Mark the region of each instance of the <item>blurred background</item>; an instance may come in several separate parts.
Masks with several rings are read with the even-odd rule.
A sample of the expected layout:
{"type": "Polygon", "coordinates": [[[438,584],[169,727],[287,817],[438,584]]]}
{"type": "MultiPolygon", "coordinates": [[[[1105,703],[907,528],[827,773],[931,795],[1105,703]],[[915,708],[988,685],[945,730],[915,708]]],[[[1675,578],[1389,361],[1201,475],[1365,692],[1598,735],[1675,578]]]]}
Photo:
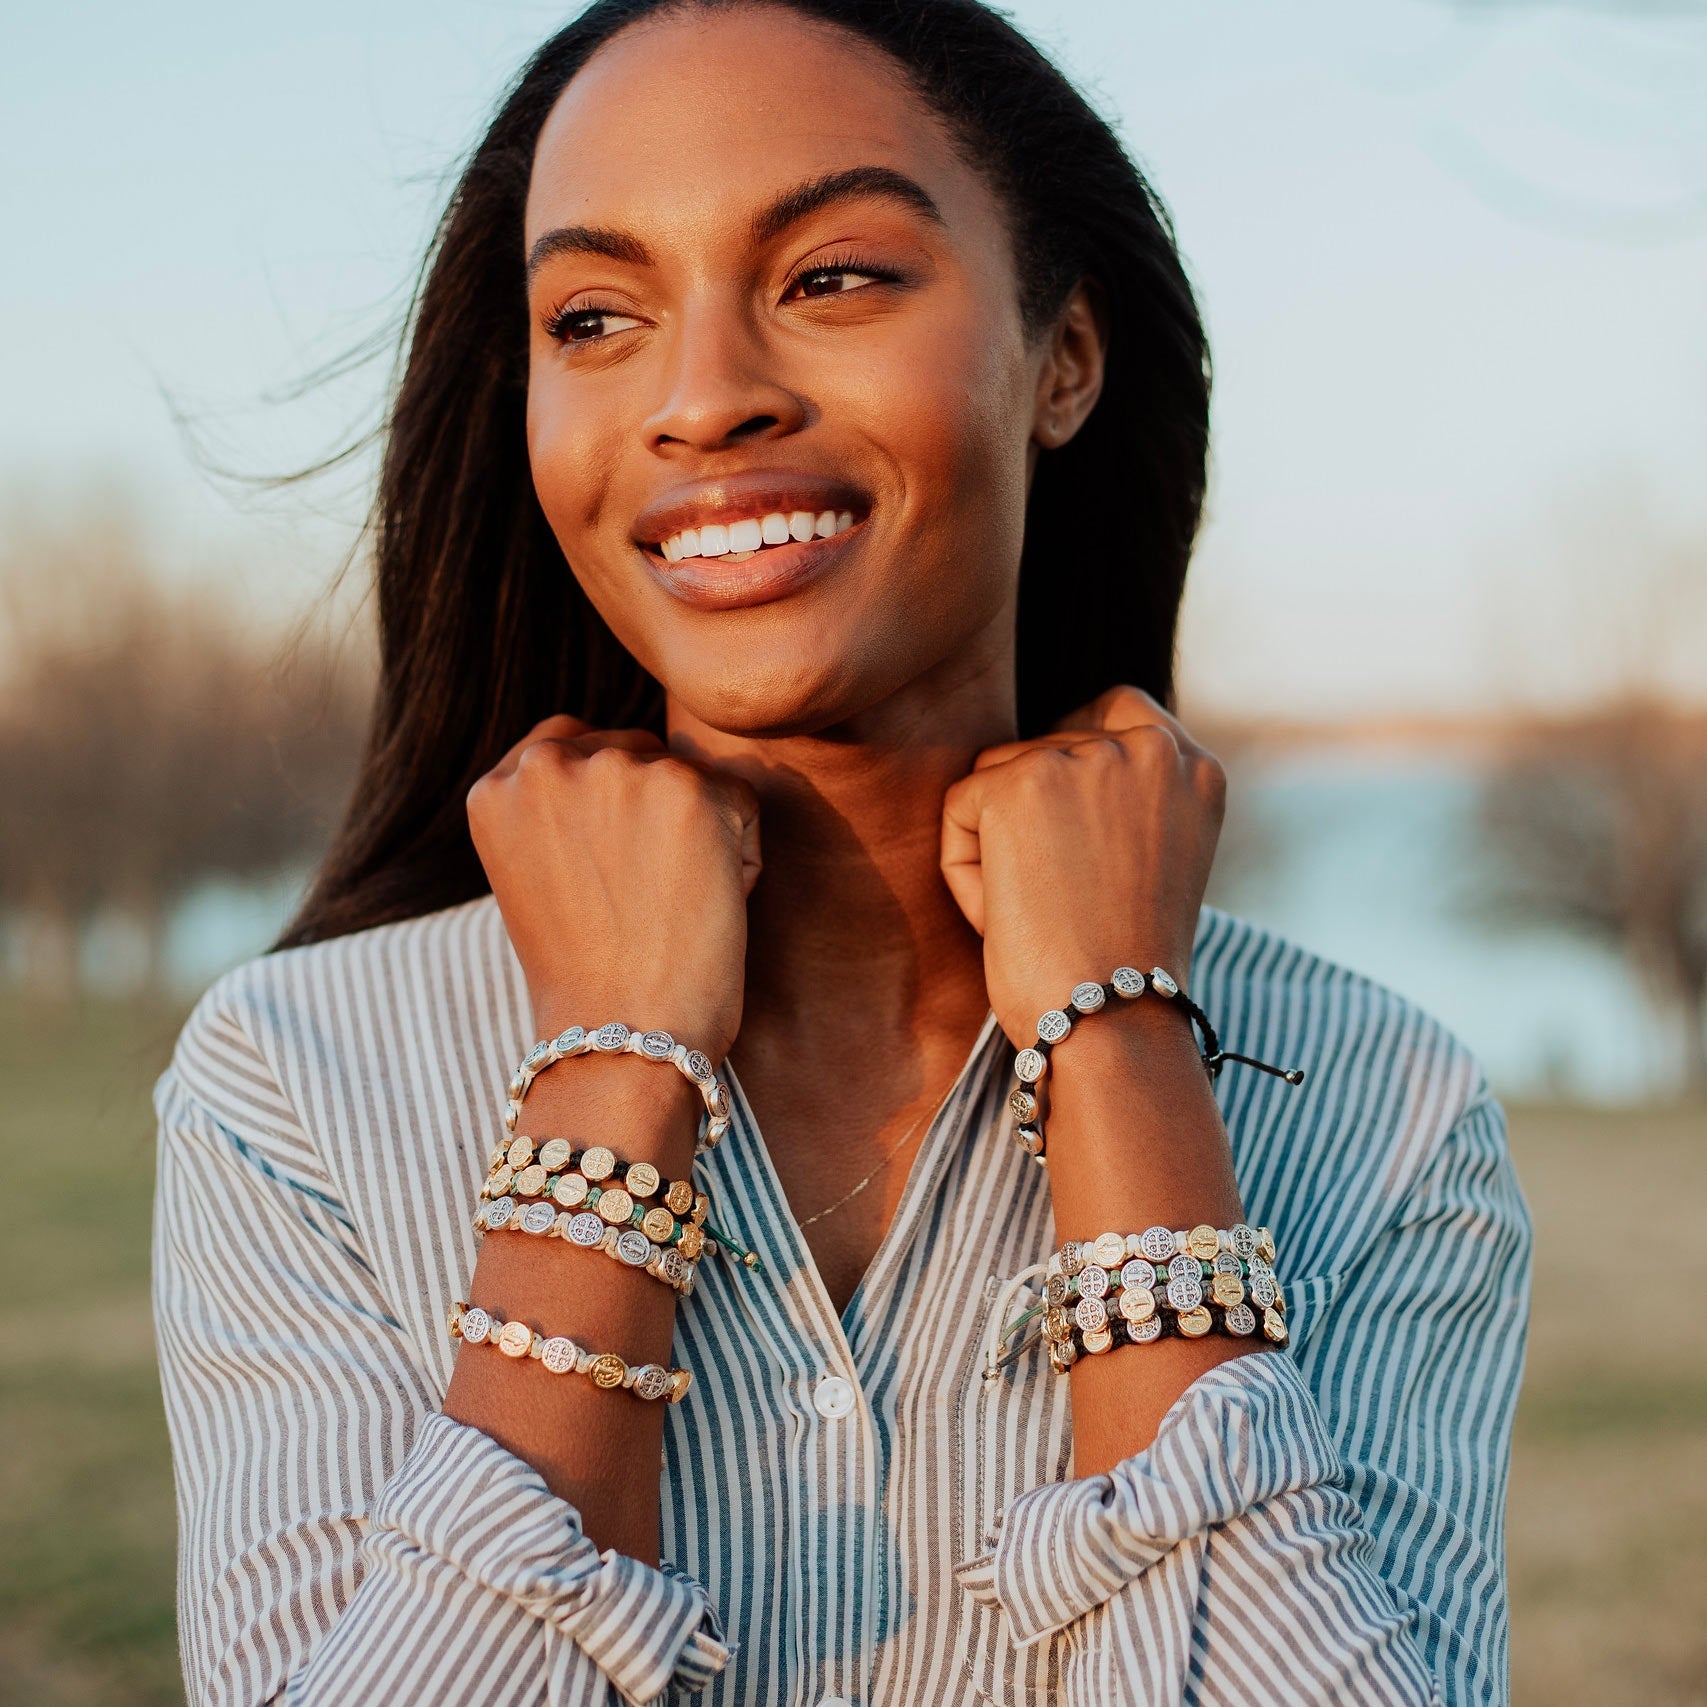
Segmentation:
{"type": "MultiPolygon", "coordinates": [[[[1509,1513],[1514,1699],[1525,1704],[1707,1702],[1707,1240],[1707,326],[1707,9],[1688,0],[1132,5],[1121,0],[1024,0],[1011,14],[1113,117],[1172,209],[1216,352],[1215,479],[1183,628],[1180,714],[1228,763],[1234,787],[1211,899],[1399,989],[1455,1028],[1490,1068],[1537,1225],[1536,1298],[1509,1513]],[[1634,1311],[1582,1281],[1621,1240],[1652,1250],[1665,1291],[1634,1311]]],[[[155,1079],[193,996],[224,968],[266,948],[298,896],[347,790],[373,669],[359,537],[401,315],[434,219],[503,85],[571,9],[501,0],[305,0],[283,10],[184,2],[144,10],[91,1],[10,14],[1,64],[0,431],[0,1187],[12,1212],[0,1260],[0,1696],[26,1703],[181,1701],[173,1632],[173,1503],[146,1291],[155,1079]],[[265,477],[324,462],[309,482],[265,477]]]]}

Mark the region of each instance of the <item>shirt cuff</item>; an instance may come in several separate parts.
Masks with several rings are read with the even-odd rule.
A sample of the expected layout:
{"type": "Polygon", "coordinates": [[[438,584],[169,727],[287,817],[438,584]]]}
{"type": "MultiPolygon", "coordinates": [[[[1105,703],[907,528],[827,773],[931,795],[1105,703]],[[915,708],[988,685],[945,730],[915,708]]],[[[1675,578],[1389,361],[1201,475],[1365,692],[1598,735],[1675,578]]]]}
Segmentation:
{"type": "Polygon", "coordinates": [[[1256,1505],[1296,1489],[1342,1479],[1342,1464],[1324,1420],[1293,1358],[1267,1349],[1232,1359],[1202,1374],[1170,1407],[1152,1444],[1101,1475],[1038,1486],[1010,1501],[986,1540],[986,1551],[955,1568],[956,1580],[978,1601],[1003,1612],[1016,1646],[1035,1644],[1104,1603],[1181,1542],[1256,1505]]]}
{"type": "MultiPolygon", "coordinates": [[[[404,1460],[375,1501],[373,1530],[394,1533],[451,1563],[471,1579],[522,1606],[542,1621],[550,1637],[565,1636],[598,1665],[624,1700],[639,1707],[658,1699],[670,1684],[690,1691],[702,1688],[725,1666],[732,1652],[706,1591],[695,1579],[672,1565],[654,1568],[612,1550],[600,1551],[584,1533],[576,1507],[552,1494],[537,1471],[479,1430],[436,1412],[426,1419],[404,1460]]],[[[548,1657],[549,1676],[562,1669],[548,1657]]]]}

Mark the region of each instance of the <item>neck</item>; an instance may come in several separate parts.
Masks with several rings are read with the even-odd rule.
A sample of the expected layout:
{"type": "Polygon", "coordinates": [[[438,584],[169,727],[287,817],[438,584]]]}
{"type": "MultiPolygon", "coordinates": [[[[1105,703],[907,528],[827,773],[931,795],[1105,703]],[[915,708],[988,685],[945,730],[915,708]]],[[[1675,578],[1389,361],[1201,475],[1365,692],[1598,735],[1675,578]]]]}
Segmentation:
{"type": "Polygon", "coordinates": [[[758,794],[761,873],[748,901],[749,935],[740,1057],[744,1063],[786,1049],[844,1061],[850,1050],[878,1064],[885,1048],[941,1044],[964,1051],[988,1009],[980,939],[967,923],[940,875],[942,797],[983,747],[1015,737],[1011,658],[1006,667],[964,671],[951,683],[923,677],[868,712],[810,734],[731,735],[700,722],[671,700],[667,738],[671,749],[743,776],[758,794]]]}

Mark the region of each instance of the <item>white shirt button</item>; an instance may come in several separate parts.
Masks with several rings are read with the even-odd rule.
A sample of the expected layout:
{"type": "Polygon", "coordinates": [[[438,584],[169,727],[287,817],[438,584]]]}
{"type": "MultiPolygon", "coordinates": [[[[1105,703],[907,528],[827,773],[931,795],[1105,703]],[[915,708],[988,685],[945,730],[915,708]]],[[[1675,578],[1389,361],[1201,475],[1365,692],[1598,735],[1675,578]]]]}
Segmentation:
{"type": "MultiPolygon", "coordinates": [[[[855,1408],[856,1396],[853,1386],[846,1380],[838,1376],[830,1375],[821,1379],[814,1390],[813,1401],[815,1409],[825,1419],[838,1419],[847,1415],[855,1408]]],[[[819,1707],[838,1707],[839,1698],[830,1698],[819,1707]]]]}

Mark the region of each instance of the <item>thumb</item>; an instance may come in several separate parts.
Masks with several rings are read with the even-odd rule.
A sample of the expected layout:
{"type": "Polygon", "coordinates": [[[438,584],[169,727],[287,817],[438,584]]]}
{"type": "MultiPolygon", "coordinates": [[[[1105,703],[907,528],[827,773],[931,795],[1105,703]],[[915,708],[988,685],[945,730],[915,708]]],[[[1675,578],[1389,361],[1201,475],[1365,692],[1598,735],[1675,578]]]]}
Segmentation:
{"type": "Polygon", "coordinates": [[[985,933],[984,889],[979,828],[988,774],[975,770],[951,785],[944,796],[941,835],[940,867],[945,882],[962,913],[980,937],[985,933]]]}

